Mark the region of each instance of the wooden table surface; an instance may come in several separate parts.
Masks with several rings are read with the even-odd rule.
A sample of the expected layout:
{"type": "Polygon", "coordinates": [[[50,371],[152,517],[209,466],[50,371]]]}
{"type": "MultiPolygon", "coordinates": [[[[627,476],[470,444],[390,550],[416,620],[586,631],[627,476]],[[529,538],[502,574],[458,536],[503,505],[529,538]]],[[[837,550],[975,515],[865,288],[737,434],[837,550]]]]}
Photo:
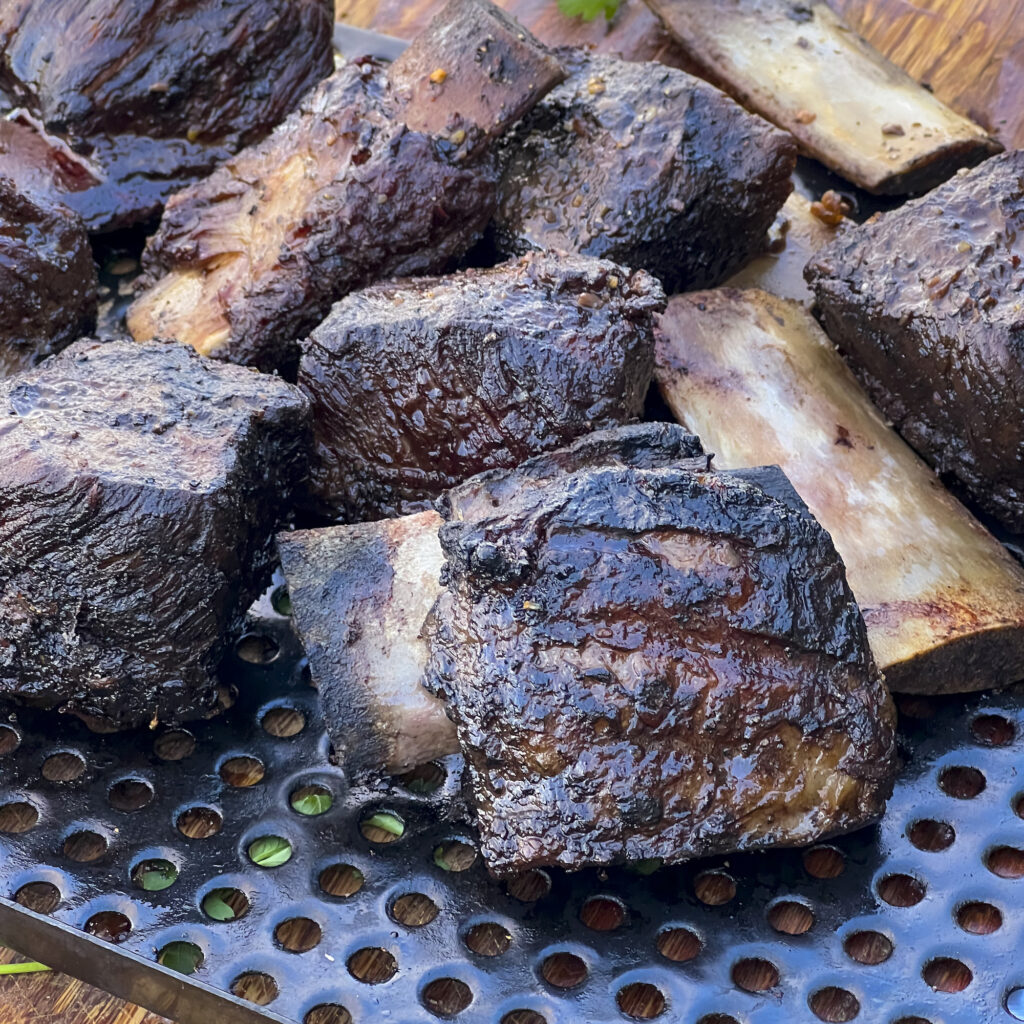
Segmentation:
{"type": "MultiPolygon", "coordinates": [[[[918,79],[928,83],[941,99],[997,134],[1007,146],[1024,145],[1024,0],[829,0],[864,36],[918,79]]],[[[64,975],[46,974],[0,977],[0,1024],[165,1024],[164,1019],[123,1003],[64,975]]],[[[610,27],[602,19],[588,24],[564,18],[556,10],[556,0],[498,0],[513,11],[542,39],[554,43],[591,43],[603,50],[638,59],[659,59],[678,65],[682,60],[641,0],[628,0],[610,27]]],[[[444,0],[335,0],[339,21],[407,37],[422,27],[444,0]]],[[[20,959],[0,949],[0,963],[20,959]]]]}

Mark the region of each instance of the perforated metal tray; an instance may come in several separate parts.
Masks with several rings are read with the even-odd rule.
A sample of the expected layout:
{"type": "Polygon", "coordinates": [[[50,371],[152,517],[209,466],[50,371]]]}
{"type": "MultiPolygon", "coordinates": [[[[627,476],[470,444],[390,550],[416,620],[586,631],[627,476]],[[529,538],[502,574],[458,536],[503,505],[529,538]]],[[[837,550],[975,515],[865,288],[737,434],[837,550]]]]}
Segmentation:
{"type": "Polygon", "coordinates": [[[306,1021],[312,1024],[461,1021],[512,1024],[568,1024],[641,1019],[710,1024],[856,1020],[876,1024],[1008,1022],[1024,1014],[1024,916],[1024,695],[1017,692],[938,702],[915,698],[901,708],[906,766],[882,825],[813,849],[719,859],[643,876],[625,871],[535,874],[509,887],[491,880],[475,852],[473,830],[460,822],[460,759],[373,790],[352,790],[330,760],[327,740],[297,640],[267,597],[259,604],[240,652],[224,681],[239,692],[237,702],[221,716],[183,730],[96,736],[75,720],[9,710],[0,723],[0,942],[182,1022],[306,1021]],[[146,891],[133,882],[139,863],[159,859],[173,863],[178,879],[163,891],[146,891]],[[270,835],[288,840],[292,856],[278,867],[258,867],[247,855],[254,841],[270,835]],[[186,977],[156,962],[170,943],[189,943],[203,956],[197,971],[186,977]],[[367,818],[382,811],[405,824],[401,838],[366,826],[367,818]],[[205,907],[224,917],[224,905],[245,913],[233,920],[214,920],[203,909],[213,889],[233,889],[205,907]],[[306,810],[332,806],[314,817],[292,809],[293,793],[308,786],[306,810]],[[409,791],[438,782],[432,794],[409,791]]]}

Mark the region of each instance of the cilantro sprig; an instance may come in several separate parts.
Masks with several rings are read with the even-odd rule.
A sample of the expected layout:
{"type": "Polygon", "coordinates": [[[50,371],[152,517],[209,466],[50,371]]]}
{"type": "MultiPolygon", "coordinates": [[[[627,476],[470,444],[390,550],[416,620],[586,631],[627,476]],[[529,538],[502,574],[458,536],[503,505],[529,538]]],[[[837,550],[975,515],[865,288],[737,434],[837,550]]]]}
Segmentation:
{"type": "Polygon", "coordinates": [[[603,13],[607,20],[611,20],[616,13],[621,4],[621,0],[558,0],[558,9],[565,15],[571,17],[579,17],[586,21],[591,21],[603,13]]]}

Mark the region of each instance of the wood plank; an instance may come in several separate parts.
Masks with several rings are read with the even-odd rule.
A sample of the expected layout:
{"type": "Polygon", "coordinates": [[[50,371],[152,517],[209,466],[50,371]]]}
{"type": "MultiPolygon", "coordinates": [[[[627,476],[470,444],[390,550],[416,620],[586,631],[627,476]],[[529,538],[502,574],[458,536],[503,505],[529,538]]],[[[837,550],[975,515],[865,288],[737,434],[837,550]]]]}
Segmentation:
{"type": "MultiPolygon", "coordinates": [[[[912,76],[929,85],[940,99],[996,134],[1006,146],[1024,147],[1024,0],[828,0],[858,32],[912,76]]],[[[656,59],[685,68],[685,58],[678,52],[642,0],[626,0],[611,24],[600,18],[588,24],[559,14],[556,0],[498,0],[544,41],[553,45],[592,44],[602,51],[617,53],[629,59],[656,59]]],[[[419,31],[442,5],[444,0],[335,0],[338,20],[407,38],[419,31]]]]}

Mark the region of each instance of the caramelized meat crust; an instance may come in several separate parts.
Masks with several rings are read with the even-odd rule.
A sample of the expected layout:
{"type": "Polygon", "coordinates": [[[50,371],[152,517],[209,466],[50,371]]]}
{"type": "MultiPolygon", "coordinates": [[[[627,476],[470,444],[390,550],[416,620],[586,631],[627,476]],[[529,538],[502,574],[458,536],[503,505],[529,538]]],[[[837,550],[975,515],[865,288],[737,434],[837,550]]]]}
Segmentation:
{"type": "Polygon", "coordinates": [[[531,455],[559,447],[592,430],[626,423],[640,415],[653,370],[653,314],[665,305],[659,284],[645,272],[631,273],[609,262],[560,253],[533,253],[494,269],[377,284],[341,300],[305,343],[297,381],[313,406],[315,449],[310,478],[314,502],[321,513],[351,521],[399,515],[428,507],[443,490],[483,470],[514,466],[531,455]]]}
{"type": "Polygon", "coordinates": [[[734,850],[807,843],[878,819],[891,790],[894,767],[894,711],[868,648],[865,628],[834,547],[778,469],[713,472],[696,439],[674,426],[647,424],[592,435],[559,454],[474,478],[448,493],[442,503],[446,587],[424,628],[432,650],[425,684],[446,700],[467,759],[485,859],[497,876],[546,864],[569,868],[653,858],[669,863],[734,850]]]}
{"type": "Polygon", "coordinates": [[[760,252],[766,231],[791,190],[797,147],[791,136],[747,111],[714,87],[676,69],[656,63],[640,63],[564,50],[557,52],[571,74],[508,135],[494,234],[500,251],[511,254],[534,248],[566,249],[647,269],[662,281],[668,293],[717,284],[760,252]]]}
{"type": "Polygon", "coordinates": [[[0,330],[0,378],[25,369],[95,328],[97,279],[88,237],[80,220],[70,209],[37,193],[20,191],[8,178],[0,177],[0,330]]]}
{"type": "Polygon", "coordinates": [[[124,728],[156,720],[171,722],[208,713],[216,700],[216,665],[239,633],[247,607],[269,579],[274,530],[293,493],[304,462],[308,409],[298,390],[277,379],[204,359],[176,343],[82,340],[39,367],[0,383],[0,644],[0,693],[5,699],[68,711],[124,728]]]}
{"type": "Polygon", "coordinates": [[[926,196],[845,233],[836,243],[816,254],[804,271],[816,297],[822,323],[877,403],[903,436],[938,472],[958,480],[978,504],[1015,531],[1024,531],[1024,198],[1024,151],[1012,151],[991,159],[971,172],[963,172],[926,196]]]}
{"type": "Polygon", "coordinates": [[[173,336],[206,354],[268,369],[294,370],[299,342],[344,294],[383,278],[440,271],[477,241],[493,212],[498,174],[488,142],[562,78],[561,65],[495,7],[480,0],[453,0],[389,71],[369,61],[344,67],[327,80],[264,142],[241,153],[201,183],[173,197],[143,257],[142,293],[129,312],[128,325],[134,337],[173,336]],[[449,61],[421,79],[432,56],[449,61]],[[531,73],[509,78],[525,66],[531,73]]]}
{"type": "Polygon", "coordinates": [[[95,186],[68,198],[93,231],[119,226],[150,218],[173,192],[201,178],[237,150],[264,137],[332,67],[333,4],[324,0],[31,0],[17,0],[0,8],[0,89],[33,118],[41,131],[58,136],[86,156],[96,172],[95,186]]]}

